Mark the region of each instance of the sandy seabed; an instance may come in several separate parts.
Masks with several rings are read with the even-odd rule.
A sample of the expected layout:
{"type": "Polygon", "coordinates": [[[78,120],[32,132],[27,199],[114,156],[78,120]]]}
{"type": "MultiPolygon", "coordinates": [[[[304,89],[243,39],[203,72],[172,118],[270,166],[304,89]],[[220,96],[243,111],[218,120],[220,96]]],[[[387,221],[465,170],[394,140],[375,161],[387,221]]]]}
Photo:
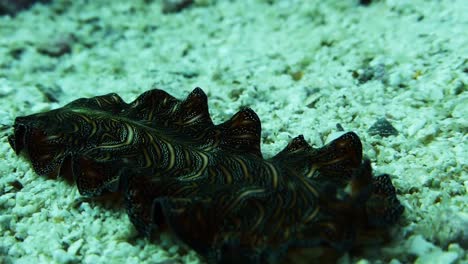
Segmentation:
{"type": "Polygon", "coordinates": [[[353,0],[319,1],[208,1],[198,1],[180,12],[162,13],[161,1],[75,1],[57,0],[48,5],[36,5],[14,17],[0,16],[0,263],[156,263],[168,260],[186,263],[200,263],[195,253],[183,249],[164,234],[155,244],[139,237],[124,212],[111,204],[99,205],[89,202],[75,203],[80,196],[77,190],[63,181],[49,180],[35,174],[28,163],[14,154],[7,141],[15,117],[57,108],[74,99],[116,92],[129,101],[150,87],[158,87],[181,99],[195,87],[202,87],[209,97],[210,112],[216,124],[226,120],[243,106],[251,106],[262,119],[262,150],[268,158],[283,148],[292,137],[302,133],[314,147],[321,146],[337,135],[337,123],[345,129],[358,133],[363,141],[365,155],[371,159],[377,173],[390,173],[406,212],[395,228],[393,242],[362,256],[343,256],[340,263],[467,263],[468,231],[468,88],[468,6],[464,0],[381,0],[364,7],[353,0]],[[370,126],[383,117],[398,130],[398,135],[383,137],[369,132],[370,126]]]}

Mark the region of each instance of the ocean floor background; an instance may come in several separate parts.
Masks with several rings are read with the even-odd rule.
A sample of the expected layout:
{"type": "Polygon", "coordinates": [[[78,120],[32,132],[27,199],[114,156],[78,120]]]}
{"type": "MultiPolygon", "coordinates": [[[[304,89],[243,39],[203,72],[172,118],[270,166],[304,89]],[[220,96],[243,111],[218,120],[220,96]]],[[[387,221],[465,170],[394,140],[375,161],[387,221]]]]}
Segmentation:
{"type": "Polygon", "coordinates": [[[76,203],[80,196],[76,188],[60,180],[50,180],[36,175],[25,160],[16,156],[7,141],[15,117],[58,108],[74,99],[116,92],[128,102],[150,87],[158,87],[181,99],[198,85],[208,94],[210,111],[216,124],[226,120],[243,106],[251,106],[262,119],[262,150],[268,158],[283,148],[292,137],[302,133],[314,147],[321,146],[338,135],[337,124],[360,135],[364,146],[364,154],[372,160],[376,173],[390,173],[406,212],[394,229],[394,242],[356,256],[344,255],[340,263],[468,263],[468,135],[468,6],[464,0],[433,1],[429,0],[383,0],[364,5],[352,0],[320,1],[276,1],[272,0],[232,1],[197,0],[185,9],[175,12],[162,12],[164,3],[157,1],[75,1],[57,0],[48,5],[37,4],[14,17],[0,16],[0,263],[156,263],[170,260],[174,263],[198,263],[196,253],[185,250],[163,233],[155,244],[139,237],[124,212],[119,206],[89,202],[76,203]],[[382,131],[368,129],[383,118],[392,124],[399,135],[381,136],[382,131]]]}

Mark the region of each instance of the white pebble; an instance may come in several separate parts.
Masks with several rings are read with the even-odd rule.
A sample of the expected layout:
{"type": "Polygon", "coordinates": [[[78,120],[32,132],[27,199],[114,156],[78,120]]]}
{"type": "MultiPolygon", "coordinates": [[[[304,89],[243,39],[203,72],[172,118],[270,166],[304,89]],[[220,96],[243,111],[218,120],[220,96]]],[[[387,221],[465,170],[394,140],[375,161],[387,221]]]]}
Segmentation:
{"type": "Polygon", "coordinates": [[[74,261],[75,259],[75,257],[73,255],[69,254],[62,249],[56,249],[53,253],[53,257],[56,262],[61,263],[70,263],[74,261]]]}
{"type": "Polygon", "coordinates": [[[83,243],[83,239],[80,239],[76,241],[71,244],[68,249],[67,252],[72,255],[76,255],[76,254],[82,245],[83,243]]]}
{"type": "Polygon", "coordinates": [[[417,235],[413,236],[409,243],[409,252],[415,255],[419,256],[423,256],[423,255],[428,253],[434,249],[435,247],[433,244],[427,241],[420,235],[417,235]]]}
{"type": "Polygon", "coordinates": [[[426,122],[427,121],[423,118],[421,118],[416,120],[415,120],[411,126],[409,128],[408,126],[407,132],[408,136],[413,136],[420,130],[425,126],[426,122]]]}

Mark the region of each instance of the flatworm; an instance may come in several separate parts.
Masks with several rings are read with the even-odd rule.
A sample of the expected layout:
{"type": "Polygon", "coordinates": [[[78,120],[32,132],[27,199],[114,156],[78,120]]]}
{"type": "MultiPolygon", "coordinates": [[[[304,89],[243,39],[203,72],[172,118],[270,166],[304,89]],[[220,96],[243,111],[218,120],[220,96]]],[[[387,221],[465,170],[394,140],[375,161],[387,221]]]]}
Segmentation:
{"type": "Polygon", "coordinates": [[[389,227],[396,223],[403,211],[389,175],[373,176],[369,160],[363,158],[361,141],[355,133],[349,132],[320,148],[312,148],[301,135],[295,138],[277,155],[268,159],[263,159],[260,147],[261,122],[255,112],[249,108],[242,109],[226,122],[214,126],[208,111],[207,97],[200,88],[196,88],[182,102],[160,89],[149,90],[127,105],[116,93],[90,98],[80,98],[56,110],[15,118],[14,134],[9,137],[10,145],[17,154],[24,154],[37,174],[53,177],[60,176],[73,181],[82,195],[94,198],[111,192],[123,197],[128,216],[139,232],[148,237],[162,230],[169,231],[210,263],[284,263],[299,262],[305,258],[333,261],[345,252],[384,240],[389,227]]]}

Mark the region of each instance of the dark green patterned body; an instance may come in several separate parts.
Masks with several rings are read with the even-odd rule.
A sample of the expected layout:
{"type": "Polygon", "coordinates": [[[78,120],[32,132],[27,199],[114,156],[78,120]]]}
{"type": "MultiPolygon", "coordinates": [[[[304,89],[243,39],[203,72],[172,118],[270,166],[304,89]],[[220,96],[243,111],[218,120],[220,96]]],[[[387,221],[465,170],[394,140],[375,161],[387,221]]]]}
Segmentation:
{"type": "MultiPolygon", "coordinates": [[[[184,101],[180,101],[161,90],[150,90],[128,104],[115,94],[75,100],[60,109],[15,119],[15,133],[10,138],[10,144],[17,153],[24,152],[38,174],[51,176],[60,175],[75,182],[81,194],[88,196],[98,196],[108,192],[123,194],[130,219],[141,233],[148,236],[166,228],[210,262],[243,262],[258,263],[294,260],[298,250],[320,249],[324,252],[332,251],[339,254],[373,240],[371,236],[383,232],[398,219],[403,209],[396,197],[394,188],[388,175],[373,177],[370,163],[362,158],[362,145],[357,135],[350,131],[322,148],[311,148],[301,135],[297,137],[282,151],[270,159],[263,159],[260,149],[261,122],[251,109],[244,109],[222,124],[214,125],[209,115],[206,95],[198,87],[184,101]]],[[[318,253],[316,257],[327,257],[325,253],[318,253]]]]}

